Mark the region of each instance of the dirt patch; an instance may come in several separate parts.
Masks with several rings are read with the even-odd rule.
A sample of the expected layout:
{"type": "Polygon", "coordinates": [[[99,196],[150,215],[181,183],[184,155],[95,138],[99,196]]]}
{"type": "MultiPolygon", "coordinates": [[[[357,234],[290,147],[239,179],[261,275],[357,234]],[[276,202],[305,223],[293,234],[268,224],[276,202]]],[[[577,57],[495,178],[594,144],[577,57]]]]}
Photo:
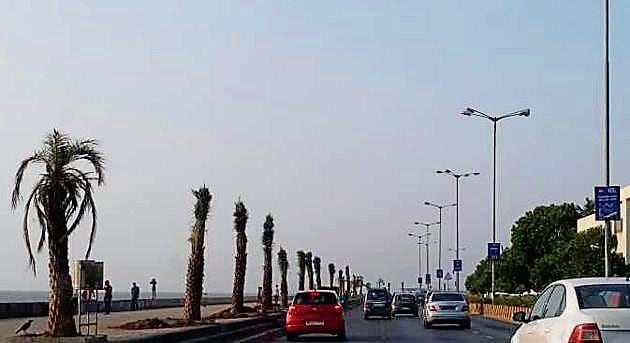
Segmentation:
{"type": "Polygon", "coordinates": [[[244,306],[242,311],[236,314],[232,313],[230,308],[227,308],[218,312],[216,312],[204,318],[209,320],[220,319],[225,319],[246,318],[260,316],[261,314],[257,308],[246,306],[244,306]]]}
{"type": "Polygon", "coordinates": [[[158,318],[152,318],[128,322],[122,324],[118,326],[110,326],[110,328],[128,330],[138,330],[155,329],[174,328],[194,326],[209,325],[216,323],[214,320],[206,319],[198,321],[191,321],[179,318],[174,318],[168,317],[164,319],[158,318]]]}

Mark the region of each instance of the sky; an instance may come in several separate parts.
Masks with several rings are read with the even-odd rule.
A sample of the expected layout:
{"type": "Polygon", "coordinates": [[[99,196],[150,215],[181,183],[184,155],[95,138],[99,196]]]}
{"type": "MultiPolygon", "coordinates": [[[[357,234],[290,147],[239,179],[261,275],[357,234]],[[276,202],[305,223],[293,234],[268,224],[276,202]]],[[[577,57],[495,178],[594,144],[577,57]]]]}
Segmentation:
{"type": "MultiPolygon", "coordinates": [[[[37,255],[37,278],[30,271],[20,225],[24,209],[10,210],[10,195],[17,165],[40,145],[43,137],[55,127],[77,138],[97,138],[107,159],[106,184],[95,193],[99,215],[97,236],[91,257],[105,262],[105,276],[121,291],[135,281],[147,289],[150,278],[157,277],[159,290],[183,291],[194,200],[190,190],[206,184],[214,195],[208,220],[205,289],[210,292],[231,292],[234,260],[233,207],[239,196],[250,210],[246,289],[253,293],[262,281],[261,227],[268,212],[276,218],[276,245],[287,248],[290,258],[290,286],[296,283],[295,252],[300,249],[311,251],[324,261],[344,266],[372,281],[380,279],[413,285],[417,276],[417,245],[407,234],[415,231],[413,221],[437,221],[437,210],[421,205],[425,201],[453,203],[456,189],[452,178],[434,174],[438,168],[482,173],[460,182],[460,243],[464,274],[471,272],[486,252],[486,243],[491,240],[491,122],[458,115],[467,105],[496,115],[531,107],[532,116],[501,121],[498,136],[498,227],[500,240],[508,243],[511,224],[526,211],[543,204],[583,201],[602,180],[601,160],[603,28],[601,1],[583,0],[462,1],[135,1],[72,1],[3,1],[0,8],[0,157],[0,260],[0,290],[43,290],[47,288],[47,250],[37,255]]],[[[629,144],[630,66],[630,3],[611,1],[611,111],[612,183],[630,184],[630,157],[623,148],[629,144]]],[[[448,269],[455,244],[455,211],[447,209],[442,222],[443,268],[448,269]]],[[[81,258],[86,249],[89,221],[71,239],[71,259],[81,258]]],[[[25,180],[28,190],[40,171],[34,168],[25,180]]],[[[436,267],[436,245],[430,246],[432,272],[436,267]]],[[[35,217],[30,217],[36,235],[35,217]]]]}

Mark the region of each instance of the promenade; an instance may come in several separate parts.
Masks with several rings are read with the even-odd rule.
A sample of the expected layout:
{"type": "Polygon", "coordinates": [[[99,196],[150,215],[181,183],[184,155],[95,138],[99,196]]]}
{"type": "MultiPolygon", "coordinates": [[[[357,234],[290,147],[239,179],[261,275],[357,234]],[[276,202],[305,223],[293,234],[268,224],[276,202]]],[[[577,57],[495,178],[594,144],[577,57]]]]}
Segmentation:
{"type": "MultiPolygon", "coordinates": [[[[108,340],[113,341],[118,341],[136,337],[146,336],[185,329],[187,328],[174,328],[143,330],[131,330],[111,329],[110,326],[118,326],[126,322],[156,317],[161,318],[171,317],[176,318],[181,318],[183,310],[182,306],[173,308],[168,308],[133,311],[116,312],[109,315],[99,314],[99,319],[98,332],[108,336],[108,340]]],[[[33,319],[34,323],[28,333],[35,333],[42,332],[46,329],[47,317],[35,317],[33,318],[22,318],[0,319],[0,342],[10,337],[14,337],[16,329],[28,319],[33,319]]],[[[206,316],[226,308],[230,305],[225,304],[202,306],[202,317],[206,316]]]]}

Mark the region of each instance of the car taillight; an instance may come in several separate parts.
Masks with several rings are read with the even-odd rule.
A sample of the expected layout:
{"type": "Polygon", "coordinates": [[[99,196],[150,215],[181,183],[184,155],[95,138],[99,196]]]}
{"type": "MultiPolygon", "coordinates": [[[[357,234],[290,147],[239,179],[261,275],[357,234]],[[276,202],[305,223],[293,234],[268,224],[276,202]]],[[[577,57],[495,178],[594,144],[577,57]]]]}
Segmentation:
{"type": "Polygon", "coordinates": [[[597,324],[592,323],[577,325],[573,330],[568,343],[603,343],[597,324]]]}
{"type": "Polygon", "coordinates": [[[288,310],[287,315],[291,315],[295,314],[295,308],[292,304],[291,306],[289,306],[288,310]]]}
{"type": "Polygon", "coordinates": [[[462,312],[467,312],[469,311],[469,307],[466,303],[466,305],[463,305],[462,308],[462,312]]]}
{"type": "Polygon", "coordinates": [[[435,312],[436,310],[437,312],[437,307],[436,309],[435,305],[429,305],[429,311],[435,312]]]}
{"type": "Polygon", "coordinates": [[[334,308],[335,312],[342,314],[344,311],[343,307],[340,305],[335,305],[334,308]]]}

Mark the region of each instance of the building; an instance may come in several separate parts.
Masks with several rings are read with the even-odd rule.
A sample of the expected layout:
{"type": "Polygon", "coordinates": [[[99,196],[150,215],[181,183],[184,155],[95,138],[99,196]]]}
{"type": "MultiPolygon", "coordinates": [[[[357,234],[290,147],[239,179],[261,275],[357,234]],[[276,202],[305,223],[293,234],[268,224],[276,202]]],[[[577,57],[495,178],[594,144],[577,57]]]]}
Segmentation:
{"type": "MultiPolygon", "coordinates": [[[[628,233],[630,228],[626,219],[630,211],[630,186],[626,186],[621,189],[620,201],[621,199],[621,220],[619,221],[612,222],[613,233],[616,237],[618,243],[617,246],[617,253],[621,253],[624,257],[627,263],[630,263],[630,257],[628,253],[628,248],[630,245],[630,237],[628,233]]],[[[595,214],[594,214],[578,219],[577,226],[578,233],[596,227],[603,227],[604,221],[595,221],[595,214]]]]}

